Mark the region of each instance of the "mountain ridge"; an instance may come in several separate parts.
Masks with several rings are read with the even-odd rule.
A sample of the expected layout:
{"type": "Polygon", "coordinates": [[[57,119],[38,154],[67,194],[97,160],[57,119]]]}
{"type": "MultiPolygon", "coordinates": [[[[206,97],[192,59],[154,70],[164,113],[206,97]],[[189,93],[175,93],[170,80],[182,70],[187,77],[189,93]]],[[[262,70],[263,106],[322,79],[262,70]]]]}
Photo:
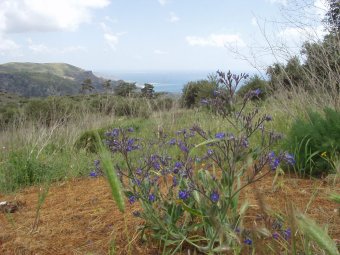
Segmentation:
{"type": "Polygon", "coordinates": [[[11,62],[0,65],[0,91],[15,93],[22,96],[28,97],[77,94],[81,89],[82,82],[87,79],[91,79],[92,85],[96,91],[103,91],[102,85],[105,79],[94,75],[92,71],[88,71],[78,67],[65,63],[42,63],[20,62],[11,62]]]}

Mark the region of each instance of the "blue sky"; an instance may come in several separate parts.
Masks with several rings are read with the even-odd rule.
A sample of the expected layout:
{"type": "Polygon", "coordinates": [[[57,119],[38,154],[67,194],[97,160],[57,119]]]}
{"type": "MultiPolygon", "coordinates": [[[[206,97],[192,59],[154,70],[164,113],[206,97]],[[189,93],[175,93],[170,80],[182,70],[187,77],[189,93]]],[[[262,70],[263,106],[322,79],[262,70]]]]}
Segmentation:
{"type": "MultiPolygon", "coordinates": [[[[316,21],[293,26],[283,14],[283,10],[291,10],[289,0],[240,0],[236,1],[218,0],[0,0],[0,63],[13,62],[66,62],[89,70],[102,71],[200,70],[229,69],[239,71],[252,70],[254,66],[263,67],[278,59],[272,55],[271,49],[275,48],[268,41],[283,43],[293,52],[297,50],[307,33],[322,36],[322,31],[319,21],[325,10],[322,0],[309,0],[310,6],[303,10],[303,14],[310,14],[316,21]]],[[[294,17],[300,17],[295,11],[294,17]]]]}

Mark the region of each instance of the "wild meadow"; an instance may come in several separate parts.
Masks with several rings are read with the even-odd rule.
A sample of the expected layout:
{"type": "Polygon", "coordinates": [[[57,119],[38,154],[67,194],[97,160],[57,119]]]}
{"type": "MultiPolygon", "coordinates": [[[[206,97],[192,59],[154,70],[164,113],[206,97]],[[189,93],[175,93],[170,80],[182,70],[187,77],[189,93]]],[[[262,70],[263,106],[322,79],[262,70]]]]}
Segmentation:
{"type": "Polygon", "coordinates": [[[226,70],[217,70],[205,79],[186,83],[180,96],[155,93],[151,84],[146,84],[139,92],[133,83],[123,82],[110,91],[92,92],[89,86],[79,95],[24,98],[1,93],[0,117],[0,254],[290,254],[299,255],[326,254],[339,255],[340,235],[340,60],[339,23],[332,22],[336,16],[339,21],[339,6],[328,11],[328,34],[321,40],[304,43],[300,56],[293,56],[283,63],[275,63],[267,68],[265,78],[226,70]]]}

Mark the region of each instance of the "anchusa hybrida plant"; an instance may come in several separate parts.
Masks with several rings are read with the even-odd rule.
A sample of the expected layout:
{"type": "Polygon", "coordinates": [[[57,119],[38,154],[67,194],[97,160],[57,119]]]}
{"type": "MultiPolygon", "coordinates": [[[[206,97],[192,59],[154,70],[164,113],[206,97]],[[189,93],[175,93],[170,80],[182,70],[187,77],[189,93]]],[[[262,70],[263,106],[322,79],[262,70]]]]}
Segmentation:
{"type": "Polygon", "coordinates": [[[193,246],[202,253],[222,252],[239,249],[242,245],[251,246],[252,242],[251,237],[239,235],[237,230],[242,227],[242,218],[247,208],[247,204],[239,205],[239,194],[244,188],[276,170],[282,162],[293,164],[295,159],[288,153],[275,154],[270,149],[282,136],[266,128],[266,123],[272,120],[271,115],[260,115],[258,108],[249,111],[246,106],[252,97],[260,95],[260,90],[250,91],[239,105],[235,99],[235,91],[241,80],[247,78],[246,74],[237,75],[225,74],[219,71],[220,83],[220,90],[215,92],[215,98],[205,101],[215,113],[220,115],[228,120],[229,127],[216,133],[203,130],[199,125],[195,125],[189,129],[180,130],[172,137],[165,135],[154,141],[146,141],[135,137],[133,130],[118,128],[106,133],[106,143],[113,154],[118,156],[125,161],[123,165],[116,164],[116,170],[122,183],[126,195],[130,204],[139,203],[141,210],[133,214],[146,220],[143,230],[150,229],[153,237],[163,241],[165,249],[170,249],[174,252],[184,244],[193,246]],[[260,138],[260,143],[252,144],[250,138],[257,134],[260,138]]]}

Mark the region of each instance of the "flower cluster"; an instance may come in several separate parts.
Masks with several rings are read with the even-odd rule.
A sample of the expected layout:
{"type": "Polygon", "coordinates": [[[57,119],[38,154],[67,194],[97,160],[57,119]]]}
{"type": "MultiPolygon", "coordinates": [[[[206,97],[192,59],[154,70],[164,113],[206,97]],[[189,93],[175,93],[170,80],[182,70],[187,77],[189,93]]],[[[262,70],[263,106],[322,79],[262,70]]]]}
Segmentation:
{"type": "Polygon", "coordinates": [[[100,162],[99,160],[95,160],[94,163],[95,169],[91,171],[89,175],[91,177],[95,177],[93,178],[103,175],[103,172],[100,166],[100,162]]]}
{"type": "MultiPolygon", "coordinates": [[[[160,240],[170,239],[173,244],[180,245],[183,241],[183,236],[188,237],[187,241],[203,252],[212,253],[214,248],[218,246],[219,240],[229,240],[229,246],[239,245],[239,239],[233,238],[227,230],[221,230],[220,226],[229,226],[233,229],[238,229],[241,224],[239,197],[240,192],[251,183],[257,181],[278,168],[281,163],[291,164],[295,163],[293,156],[287,153],[276,154],[269,150],[281,136],[270,130],[266,130],[266,122],[271,121],[272,117],[268,115],[259,116],[259,109],[245,110],[245,105],[251,97],[258,96],[261,91],[257,90],[250,92],[241,105],[237,105],[234,96],[237,87],[241,80],[248,78],[247,74],[235,75],[228,73],[219,72],[220,89],[215,91],[215,98],[211,100],[203,100],[202,103],[210,105],[215,112],[228,119],[230,126],[227,131],[222,129],[218,132],[207,132],[197,125],[187,129],[182,129],[176,132],[173,137],[165,135],[160,139],[153,140],[148,142],[132,137],[135,133],[133,129],[116,128],[106,133],[106,144],[114,155],[120,154],[119,159],[125,162],[116,164],[116,170],[120,177],[124,191],[130,204],[141,203],[142,211],[135,214],[144,219],[145,227],[149,227],[160,240]],[[261,143],[253,144],[251,137],[255,134],[259,135],[261,143]],[[250,161],[254,170],[245,177],[245,171],[249,166],[250,161]],[[195,236],[198,232],[204,236],[192,239],[188,236],[195,236]],[[190,226],[195,222],[195,230],[190,226]]],[[[249,235],[243,235],[244,245],[251,246],[253,242],[249,235]]],[[[277,229],[275,233],[286,238],[290,237],[290,232],[277,229]]]]}

